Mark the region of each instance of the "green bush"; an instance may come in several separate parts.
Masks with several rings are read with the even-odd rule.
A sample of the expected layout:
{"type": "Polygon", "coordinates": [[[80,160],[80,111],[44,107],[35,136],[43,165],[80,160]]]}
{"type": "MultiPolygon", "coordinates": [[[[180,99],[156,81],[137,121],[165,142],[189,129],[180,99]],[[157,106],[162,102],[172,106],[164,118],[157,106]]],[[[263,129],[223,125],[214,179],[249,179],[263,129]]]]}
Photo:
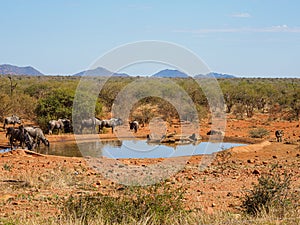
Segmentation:
{"type": "Polygon", "coordinates": [[[269,135],[269,131],[264,128],[256,128],[249,131],[249,136],[252,138],[261,138],[265,137],[269,135]]]}
{"type": "Polygon", "coordinates": [[[183,192],[179,189],[172,189],[168,186],[162,185],[152,185],[154,186],[142,187],[127,187],[123,190],[120,191],[118,197],[108,196],[99,193],[94,195],[89,194],[76,197],[70,196],[64,204],[62,211],[61,219],[67,221],[76,221],[80,220],[82,224],[88,224],[88,221],[99,218],[106,224],[131,224],[138,221],[145,221],[147,217],[151,217],[151,219],[159,224],[167,224],[169,219],[179,218],[184,212],[183,205],[182,206],[183,192]]]}

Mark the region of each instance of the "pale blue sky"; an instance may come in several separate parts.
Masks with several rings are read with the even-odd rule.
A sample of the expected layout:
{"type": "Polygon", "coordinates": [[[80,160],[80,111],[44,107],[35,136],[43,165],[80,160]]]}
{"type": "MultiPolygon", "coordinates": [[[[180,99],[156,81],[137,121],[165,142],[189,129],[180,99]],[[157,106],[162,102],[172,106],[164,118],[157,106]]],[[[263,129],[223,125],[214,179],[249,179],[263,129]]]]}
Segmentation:
{"type": "MultiPolygon", "coordinates": [[[[46,74],[73,74],[87,68],[99,57],[111,49],[129,42],[145,40],[158,40],[171,42],[184,46],[194,52],[209,66],[212,71],[250,77],[264,76],[283,77],[300,77],[300,0],[216,0],[172,1],[166,0],[136,1],[58,0],[0,0],[0,64],[6,63],[21,66],[31,65],[46,74]]],[[[140,67],[128,69],[130,73],[142,74],[155,72],[160,68],[144,68],[140,67]]]]}

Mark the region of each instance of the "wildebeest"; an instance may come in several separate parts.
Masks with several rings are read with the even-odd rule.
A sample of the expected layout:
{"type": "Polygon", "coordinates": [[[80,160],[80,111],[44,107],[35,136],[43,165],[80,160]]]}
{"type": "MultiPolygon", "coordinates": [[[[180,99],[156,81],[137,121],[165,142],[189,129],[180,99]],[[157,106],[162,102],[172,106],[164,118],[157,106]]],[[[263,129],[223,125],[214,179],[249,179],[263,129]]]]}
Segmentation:
{"type": "Polygon", "coordinates": [[[45,146],[49,147],[50,146],[50,142],[48,141],[44,135],[43,131],[40,128],[36,127],[32,127],[28,126],[24,128],[29,135],[33,138],[33,141],[32,146],[38,145],[37,146],[39,147],[41,141],[45,146]]]}
{"type": "Polygon", "coordinates": [[[114,133],[115,127],[123,124],[123,123],[122,119],[118,118],[112,118],[109,120],[101,120],[101,122],[99,128],[99,134],[101,130],[102,132],[104,127],[108,128],[112,128],[112,133],[114,133]]]}
{"type": "Polygon", "coordinates": [[[52,120],[48,122],[48,133],[51,134],[52,134],[53,130],[56,129],[58,130],[58,133],[68,131],[70,130],[70,127],[71,123],[69,119],[59,119],[57,120],[52,120]]]}
{"type": "Polygon", "coordinates": [[[138,121],[131,121],[133,122],[129,122],[130,130],[134,130],[135,134],[136,133],[139,127],[139,125],[138,121]]]}
{"type": "Polygon", "coordinates": [[[13,124],[14,127],[16,123],[19,124],[21,124],[21,121],[19,117],[15,115],[10,116],[12,117],[6,117],[4,120],[3,128],[5,129],[6,127],[6,125],[11,124],[13,124]]]}
{"type": "MultiPolygon", "coordinates": [[[[19,147],[20,145],[23,149],[24,148],[24,144],[26,144],[26,139],[29,138],[25,135],[27,135],[26,131],[23,126],[24,125],[22,125],[18,127],[20,128],[16,128],[12,127],[7,128],[6,136],[9,140],[9,142],[11,146],[12,149],[14,145],[14,143],[19,141],[19,147]]],[[[17,143],[16,146],[18,146],[17,143]]]]}
{"type": "Polygon", "coordinates": [[[91,133],[94,133],[96,128],[96,126],[101,126],[101,120],[97,119],[99,118],[94,117],[93,118],[85,119],[82,120],[80,126],[81,133],[82,133],[84,128],[91,130],[91,133]]]}
{"type": "Polygon", "coordinates": [[[220,135],[224,136],[224,132],[223,132],[219,130],[209,130],[211,131],[207,132],[207,135],[220,135]]]}
{"type": "Polygon", "coordinates": [[[277,142],[282,142],[282,137],[284,134],[283,130],[276,130],[275,133],[276,139],[277,137],[277,142]]]}

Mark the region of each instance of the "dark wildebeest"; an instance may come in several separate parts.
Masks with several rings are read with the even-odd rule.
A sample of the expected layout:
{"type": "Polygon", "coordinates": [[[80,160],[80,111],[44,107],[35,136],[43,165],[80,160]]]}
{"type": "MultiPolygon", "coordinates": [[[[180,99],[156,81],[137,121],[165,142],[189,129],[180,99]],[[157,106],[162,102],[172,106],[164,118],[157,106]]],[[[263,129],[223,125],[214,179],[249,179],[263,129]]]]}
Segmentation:
{"type": "Polygon", "coordinates": [[[134,130],[135,134],[136,133],[139,127],[139,125],[138,121],[131,121],[133,122],[129,122],[130,130],[134,130]]]}
{"type": "Polygon", "coordinates": [[[82,120],[80,126],[81,133],[82,133],[84,128],[86,128],[92,131],[90,132],[93,133],[94,133],[96,128],[96,126],[101,126],[101,122],[98,118],[92,117],[94,118],[84,119],[82,120]]]}
{"type": "MultiPolygon", "coordinates": [[[[23,126],[24,125],[22,125],[18,127],[20,128],[16,128],[12,127],[7,128],[6,136],[9,140],[11,147],[13,150],[14,143],[18,141],[19,141],[19,147],[20,145],[23,149],[24,148],[24,144],[28,145],[26,144],[30,143],[28,141],[29,139],[27,135],[28,135],[26,131],[23,126]]],[[[17,143],[16,146],[17,147],[18,147],[17,143]]]]}
{"type": "Polygon", "coordinates": [[[223,132],[219,130],[209,130],[211,131],[207,132],[207,135],[223,135],[224,137],[224,132],[223,132]]]}
{"type": "Polygon", "coordinates": [[[32,137],[33,141],[33,143],[31,144],[33,147],[34,148],[36,144],[39,148],[40,145],[40,141],[41,142],[46,146],[49,147],[50,145],[50,143],[46,138],[43,132],[40,128],[36,127],[31,127],[29,126],[24,128],[28,134],[32,137]]]}
{"type": "Polygon", "coordinates": [[[6,117],[4,120],[3,128],[5,129],[6,127],[6,125],[11,124],[13,124],[14,127],[16,123],[19,124],[21,124],[21,121],[19,117],[15,115],[10,116],[12,117],[6,117]]]}
{"type": "Polygon", "coordinates": [[[276,130],[275,133],[276,139],[277,137],[277,142],[282,142],[282,137],[284,134],[283,130],[276,130]]]}
{"type": "Polygon", "coordinates": [[[112,133],[114,133],[115,127],[123,124],[123,123],[122,119],[118,118],[112,118],[109,120],[101,120],[101,123],[99,127],[99,134],[101,130],[102,132],[104,127],[108,128],[112,128],[112,133]]]}
{"type": "Polygon", "coordinates": [[[69,132],[71,123],[69,119],[59,119],[57,120],[52,120],[48,122],[48,133],[51,134],[52,134],[53,130],[56,129],[58,130],[58,135],[61,132],[65,132],[67,129],[69,132]]]}

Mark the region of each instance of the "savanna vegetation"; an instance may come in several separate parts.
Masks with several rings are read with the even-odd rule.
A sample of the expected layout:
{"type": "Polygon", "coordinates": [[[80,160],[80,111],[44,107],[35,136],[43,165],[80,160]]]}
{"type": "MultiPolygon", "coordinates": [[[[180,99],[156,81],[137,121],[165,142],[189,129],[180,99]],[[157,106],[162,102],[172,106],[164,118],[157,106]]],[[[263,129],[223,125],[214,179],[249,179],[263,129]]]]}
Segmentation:
{"type": "MultiPolygon", "coordinates": [[[[56,196],[48,200],[60,209],[60,214],[55,217],[47,218],[0,218],[0,224],[238,224],[275,224],[282,222],[282,224],[299,224],[299,195],[291,191],[292,178],[286,173],[282,173],[281,169],[271,171],[258,177],[257,183],[253,184],[252,189],[245,193],[239,209],[234,212],[225,212],[208,214],[200,209],[192,210],[186,208],[185,187],[175,188],[165,182],[147,187],[123,187],[118,190],[119,195],[105,195],[98,193],[84,193],[62,197],[56,196]]],[[[165,79],[155,80],[151,78],[111,78],[104,83],[104,78],[91,77],[90,80],[95,84],[104,84],[95,100],[89,87],[78,92],[77,88],[80,81],[80,77],[46,76],[2,76],[0,78],[0,119],[15,113],[23,119],[33,121],[44,129],[49,119],[69,118],[73,116],[84,117],[96,116],[101,118],[107,117],[120,93],[126,93],[121,100],[129,102],[133,99],[137,99],[129,107],[131,117],[138,120],[142,123],[147,123],[155,116],[163,116],[166,121],[179,117],[176,106],[184,99],[188,102],[188,97],[192,100],[200,119],[208,116],[211,109],[205,94],[194,79],[165,79]],[[79,99],[78,112],[73,112],[75,93],[79,99]],[[187,95],[173,89],[177,84],[187,95]],[[174,105],[167,101],[172,96],[174,105]],[[143,80],[147,80],[147,86],[143,85],[143,80]]],[[[223,110],[240,120],[253,117],[257,113],[267,114],[270,120],[299,120],[300,114],[300,79],[258,79],[239,78],[235,79],[224,79],[218,80],[226,106],[223,110]]],[[[62,179],[57,179],[58,173],[47,173],[51,178],[41,176],[30,182],[26,182],[22,189],[29,190],[42,188],[35,186],[49,180],[57,182],[67,178],[73,182],[74,177],[73,173],[63,174],[62,179]]],[[[249,136],[262,138],[268,134],[268,130],[256,128],[249,131],[249,136]]],[[[181,111],[185,120],[193,119],[194,115],[190,113],[190,109],[182,106],[181,111]]],[[[9,171],[13,169],[13,165],[5,164],[2,170],[9,171]]],[[[65,188],[70,184],[67,182],[60,186],[55,182],[55,187],[65,188]]],[[[202,79],[197,82],[208,82],[202,79]]],[[[76,179],[74,186],[79,184],[76,179]]]]}
{"type": "MultiPolygon", "coordinates": [[[[185,191],[185,187],[174,187],[167,182],[162,182],[151,186],[139,187],[132,186],[119,188],[117,196],[98,193],[83,193],[71,195],[69,197],[61,198],[57,196],[48,197],[45,201],[60,208],[60,212],[57,216],[51,217],[46,217],[39,215],[32,218],[20,217],[16,219],[0,218],[0,223],[7,225],[20,224],[24,225],[39,224],[61,224],[71,225],[75,224],[82,225],[93,225],[118,224],[122,225],[133,224],[150,224],[154,225],[169,224],[210,224],[214,225],[225,224],[252,224],[256,225],[271,224],[286,224],[290,225],[299,224],[300,220],[299,215],[299,197],[291,188],[291,176],[286,173],[281,174],[278,166],[272,169],[271,174],[264,174],[259,177],[257,183],[252,186],[251,190],[245,193],[238,211],[232,212],[222,212],[210,214],[200,209],[191,210],[186,207],[184,195],[185,191]]],[[[30,182],[21,187],[29,189],[38,184],[30,182]]],[[[71,179],[69,176],[61,179],[71,179]]]]}
{"type": "MultiPolygon", "coordinates": [[[[116,77],[108,79],[104,84],[104,78],[89,78],[95,83],[99,83],[102,87],[99,91],[98,98],[94,106],[90,104],[85,104],[91,94],[87,88],[85,93],[76,93],[76,89],[80,81],[80,77],[56,76],[0,76],[0,102],[1,106],[0,113],[0,118],[13,114],[20,115],[22,118],[34,121],[44,129],[47,121],[64,117],[68,118],[72,118],[72,110],[75,93],[82,96],[81,106],[86,111],[91,112],[98,117],[104,117],[106,113],[111,111],[115,100],[119,93],[123,91],[125,95],[129,95],[134,99],[139,99],[131,106],[130,99],[125,99],[130,107],[131,117],[138,120],[142,123],[147,123],[153,117],[157,115],[163,115],[165,120],[169,120],[174,118],[178,118],[178,109],[173,105],[177,103],[167,101],[172,96],[176,96],[179,105],[188,97],[192,100],[200,119],[207,116],[210,110],[209,103],[203,91],[194,79],[182,79],[178,78],[169,80],[163,79],[159,80],[150,78],[120,78],[116,77]],[[179,86],[183,91],[179,94],[176,87],[179,86]],[[182,93],[187,93],[186,96],[182,93]]],[[[268,113],[270,120],[280,119],[287,120],[298,120],[300,116],[300,79],[262,79],[238,78],[236,79],[224,79],[218,80],[220,87],[224,95],[219,98],[223,98],[226,105],[226,113],[232,113],[237,119],[250,118],[256,113],[268,113]]],[[[190,109],[187,107],[181,111],[185,119],[190,119],[196,116],[190,114],[190,109]]],[[[82,117],[94,116],[92,115],[78,115],[82,117]]],[[[199,83],[207,82],[204,80],[198,80],[199,83]]]]}

